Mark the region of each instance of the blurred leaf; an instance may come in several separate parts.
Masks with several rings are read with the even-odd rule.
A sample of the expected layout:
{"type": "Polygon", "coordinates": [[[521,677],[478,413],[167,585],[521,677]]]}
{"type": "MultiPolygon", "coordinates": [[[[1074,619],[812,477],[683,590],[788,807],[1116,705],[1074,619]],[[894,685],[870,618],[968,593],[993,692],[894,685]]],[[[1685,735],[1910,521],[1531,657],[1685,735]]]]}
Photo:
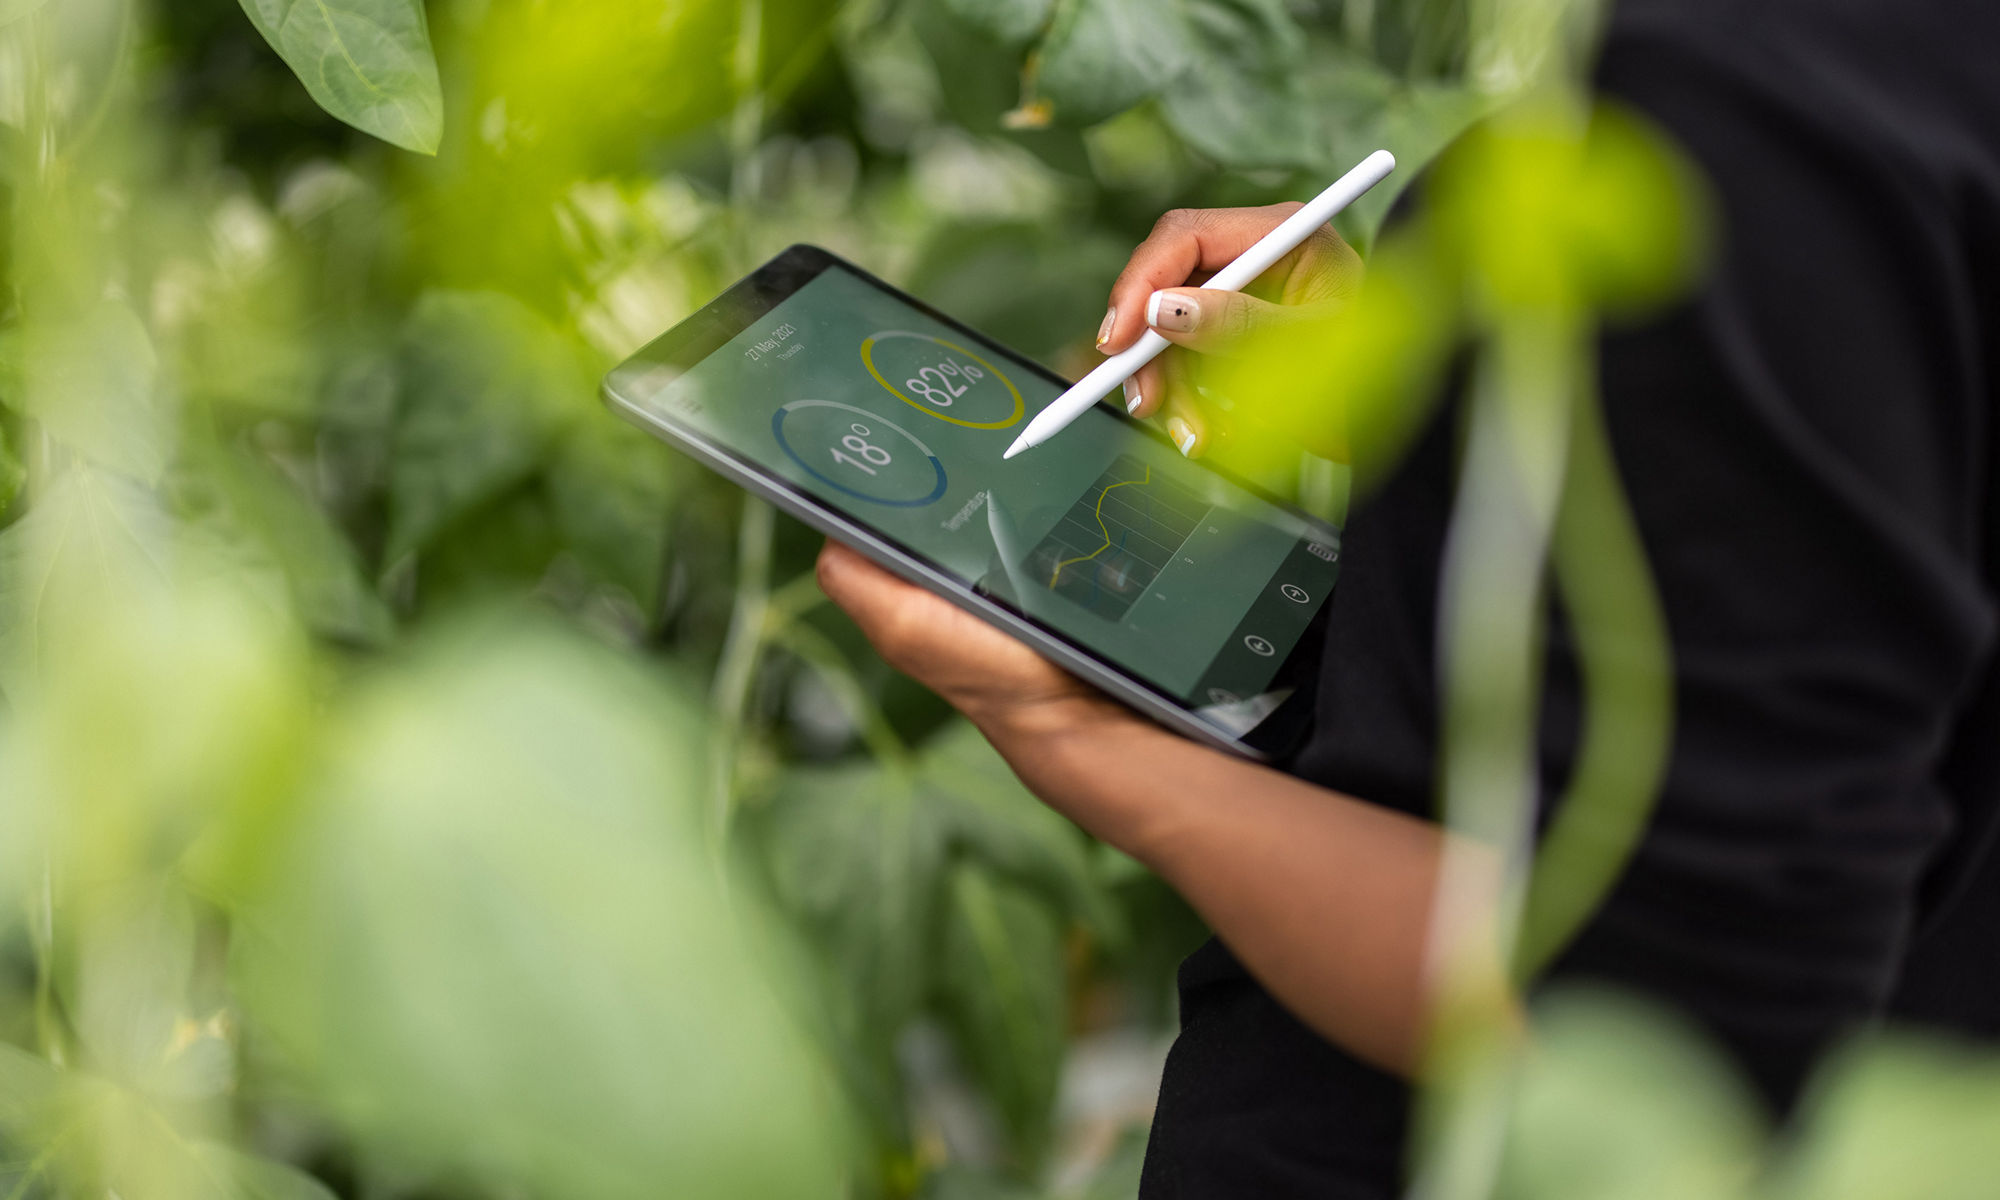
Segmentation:
{"type": "Polygon", "coordinates": [[[946,835],[937,811],[906,782],[866,764],[793,771],[772,807],[767,849],[780,902],[802,919],[814,945],[820,946],[841,978],[845,993],[857,1002],[861,1030],[880,1038],[894,1034],[915,1012],[926,984],[946,835]]]}
{"type": "Polygon", "coordinates": [[[399,147],[426,154],[435,154],[442,136],[443,100],[422,0],[240,0],[244,11],[322,107],[340,119],[399,147]]]}
{"type": "Polygon", "coordinates": [[[1231,166],[1309,166],[1323,161],[1327,150],[1320,120],[1308,100],[1300,67],[1306,36],[1281,0],[1188,0],[1187,17],[1197,50],[1187,70],[1161,93],[1161,110],[1169,124],[1193,147],[1218,162],[1231,166]]]}
{"type": "Polygon", "coordinates": [[[1065,1038],[1065,981],[1060,925],[1047,906],[1036,897],[993,878],[977,865],[954,866],[949,876],[939,984],[943,1012],[954,1031],[958,1051],[995,1106],[1012,1143],[1025,1165],[1037,1166],[1048,1146],[1050,1116],[1058,1083],[1065,1038]]]}
{"type": "Polygon", "coordinates": [[[676,459],[658,440],[621,422],[597,420],[580,422],[564,441],[549,470],[549,487],[556,524],[565,544],[608,580],[629,591],[647,615],[655,612],[666,552],[666,527],[676,491],[676,459]]]}
{"type": "Polygon", "coordinates": [[[1071,124],[1091,124],[1117,113],[1160,91],[1185,69],[1194,55],[1181,4],[1167,0],[1059,0],[1049,31],[1036,50],[1031,66],[1034,94],[1051,105],[1056,119],[1071,124]]]}
{"type": "Polygon", "coordinates": [[[1100,1165],[1077,1200],[1131,1200],[1138,1195],[1146,1150],[1150,1132],[1146,1125],[1128,1128],[1120,1137],[1117,1146],[1100,1165]]]}
{"type": "Polygon", "coordinates": [[[1626,315],[1654,308],[1686,287],[1701,263],[1707,243],[1707,206],[1697,176],[1657,128],[1615,106],[1599,105],[1580,129],[1582,115],[1557,105],[1524,103],[1484,123],[1458,142],[1440,163],[1430,197],[1438,231],[1469,273],[1489,309],[1506,313],[1590,309],[1626,315]]]}
{"type": "Polygon", "coordinates": [[[1121,920],[1095,876],[1089,853],[1090,841],[1071,822],[1029,793],[990,744],[968,721],[956,720],[926,745],[918,766],[923,788],[942,815],[954,855],[975,860],[1014,883],[1034,891],[1058,911],[1086,922],[1101,936],[1114,941],[1121,937],[1121,920]]]}
{"type": "Polygon", "coordinates": [[[384,557],[389,564],[425,545],[449,524],[522,481],[542,465],[557,430],[567,422],[583,380],[566,343],[537,316],[515,300],[495,293],[433,292],[420,300],[404,336],[404,381],[391,464],[390,525],[384,557]]]}
{"type": "Polygon", "coordinates": [[[81,466],[64,472],[38,496],[29,513],[0,531],[0,690],[19,704],[41,676],[44,652],[65,628],[73,632],[79,612],[135,584],[135,576],[148,575],[157,580],[165,568],[156,556],[166,533],[151,498],[130,482],[81,466]]]}
{"type": "Polygon", "coordinates": [[[4,426],[0,426],[0,514],[4,512],[13,501],[25,480],[26,470],[14,452],[4,426]]]}
{"type": "Polygon", "coordinates": [[[47,4],[49,0],[0,0],[0,25],[19,19],[35,12],[47,4]]]}
{"type": "Polygon", "coordinates": [[[62,1073],[47,1060],[5,1043],[0,1043],[0,1131],[4,1131],[10,1140],[19,1140],[42,1118],[62,1088],[62,1073]]]}
{"type": "Polygon", "coordinates": [[[1057,362],[1063,349],[1086,343],[1104,314],[1105,293],[1130,254],[1130,246],[1102,235],[1075,235],[1046,225],[967,223],[946,225],[927,241],[907,284],[910,290],[962,321],[1046,363],[1057,362]]]}
{"type": "Polygon", "coordinates": [[[837,1123],[820,1065],[784,1011],[783,990],[769,969],[755,895],[723,891],[701,848],[694,794],[703,775],[699,707],[589,642],[491,618],[459,629],[404,670],[382,676],[353,699],[335,731],[331,767],[298,823],[269,850],[243,913],[232,964],[251,1031],[363,1144],[391,1157],[508,1192],[596,1198],[834,1195],[837,1123]]]}
{"type": "Polygon", "coordinates": [[[218,1194],[222,1200],[335,1200],[335,1193],[323,1184],[289,1165],[244,1154],[224,1145],[212,1143],[194,1143],[191,1150],[211,1178],[220,1182],[225,1190],[218,1194]]]}
{"type": "Polygon", "coordinates": [[[62,980],[66,1001],[79,1037],[97,1071],[126,1086],[142,1089],[165,1063],[188,1002],[188,986],[193,972],[195,930],[185,899],[157,880],[103,893],[102,885],[73,909],[65,908],[59,919],[76,926],[67,940],[74,944],[75,966],[62,980]]]}
{"type": "Polygon", "coordinates": [[[1767,1134],[1759,1107],[1737,1080],[1731,1067],[1696,1034],[1659,1010],[1607,994],[1557,994],[1536,1006],[1534,1035],[1521,1070],[1498,1195],[1503,1200],[1718,1200],[1747,1195],[1767,1134]]]}
{"type": "Polygon", "coordinates": [[[225,448],[206,458],[202,465],[209,479],[224,495],[229,523],[255,542],[256,550],[277,565],[300,617],[313,632],[339,641],[365,645],[382,645],[394,634],[395,622],[388,608],[364,574],[359,558],[346,536],[311,498],[267,464],[247,453],[225,448]]]}
{"type": "Polygon", "coordinates": [[[1027,41],[1046,26],[1058,0],[942,0],[944,7],[960,20],[1002,43],[1011,45],[1027,41]]]}
{"type": "Polygon", "coordinates": [[[1326,169],[1343,173],[1376,149],[1389,149],[1398,159],[1398,170],[1347,209],[1337,223],[1345,234],[1365,247],[1372,244],[1385,218],[1405,192],[1420,179],[1441,152],[1491,109],[1492,100],[1477,88],[1456,84],[1408,81],[1372,61],[1342,54],[1314,53],[1300,67],[1308,105],[1324,115],[1332,135],[1326,169]]]}
{"type": "Polygon", "coordinates": [[[1767,1200],[1977,1200],[1991,1196],[2000,1173],[2000,1059],[1989,1050],[1892,1036],[1871,1038],[1839,1054],[1814,1082],[1795,1140],[1772,1172],[1767,1200]]]}
{"type": "Polygon", "coordinates": [[[930,1172],[924,1178],[917,1200],[1041,1200],[1041,1193],[989,1170],[984,1170],[960,1164],[948,1164],[940,1169],[930,1172]]]}
{"type": "Polygon", "coordinates": [[[84,455],[92,464],[147,482],[158,480],[165,461],[164,437],[156,401],[158,361],[147,329],[127,304],[105,301],[75,316],[27,323],[20,334],[23,375],[19,405],[49,436],[84,455]]]}

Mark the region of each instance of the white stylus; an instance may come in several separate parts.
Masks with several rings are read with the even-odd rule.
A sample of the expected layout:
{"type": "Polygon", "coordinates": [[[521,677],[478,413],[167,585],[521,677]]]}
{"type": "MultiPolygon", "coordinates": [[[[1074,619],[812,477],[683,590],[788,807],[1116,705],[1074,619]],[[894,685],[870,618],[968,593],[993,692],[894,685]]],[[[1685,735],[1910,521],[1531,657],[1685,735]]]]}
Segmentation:
{"type": "MultiPolygon", "coordinates": [[[[1396,165],[1394,155],[1379,149],[1312,199],[1200,286],[1208,290],[1239,291],[1306,240],[1312,233],[1390,174],[1396,165]]],[[[1133,347],[1110,357],[1036,415],[1002,457],[1009,458],[1047,441],[1172,344],[1149,327],[1133,347]]]]}

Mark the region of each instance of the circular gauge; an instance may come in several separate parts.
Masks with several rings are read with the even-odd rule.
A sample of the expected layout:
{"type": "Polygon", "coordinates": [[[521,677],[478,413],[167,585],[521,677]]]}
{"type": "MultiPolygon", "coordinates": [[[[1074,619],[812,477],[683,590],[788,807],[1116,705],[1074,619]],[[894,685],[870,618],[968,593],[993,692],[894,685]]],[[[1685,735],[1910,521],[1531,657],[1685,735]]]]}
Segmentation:
{"type": "Polygon", "coordinates": [[[873,378],[898,399],[938,419],[967,428],[983,430],[1002,430],[1018,422],[1024,414],[1023,396],[1009,378],[986,359],[960,345],[928,334],[888,329],[871,335],[861,343],[860,356],[873,378]]]}
{"type": "Polygon", "coordinates": [[[811,476],[845,494],[874,503],[899,507],[918,507],[936,502],[946,491],[946,470],[929,448],[905,429],[864,409],[832,401],[807,399],[790,402],[774,413],[772,429],[779,446],[811,476]]]}

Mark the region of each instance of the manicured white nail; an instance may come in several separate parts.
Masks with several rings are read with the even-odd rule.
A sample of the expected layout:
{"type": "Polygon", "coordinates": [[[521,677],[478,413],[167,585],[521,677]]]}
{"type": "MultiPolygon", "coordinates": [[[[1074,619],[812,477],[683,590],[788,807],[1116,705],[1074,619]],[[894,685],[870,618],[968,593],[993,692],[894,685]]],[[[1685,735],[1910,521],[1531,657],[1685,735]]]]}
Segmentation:
{"type": "Polygon", "coordinates": [[[1182,418],[1177,416],[1169,419],[1167,429],[1170,437],[1180,450],[1184,457],[1191,456],[1196,440],[1195,430],[1182,418]]]}
{"type": "Polygon", "coordinates": [[[1101,347],[1105,345],[1111,334],[1116,318],[1116,311],[1115,306],[1107,310],[1100,327],[1096,339],[1096,346],[1101,347]]]}
{"type": "Polygon", "coordinates": [[[1123,382],[1123,389],[1128,413],[1136,414],[1143,400],[1141,392],[1135,378],[1129,378],[1123,382]]]}

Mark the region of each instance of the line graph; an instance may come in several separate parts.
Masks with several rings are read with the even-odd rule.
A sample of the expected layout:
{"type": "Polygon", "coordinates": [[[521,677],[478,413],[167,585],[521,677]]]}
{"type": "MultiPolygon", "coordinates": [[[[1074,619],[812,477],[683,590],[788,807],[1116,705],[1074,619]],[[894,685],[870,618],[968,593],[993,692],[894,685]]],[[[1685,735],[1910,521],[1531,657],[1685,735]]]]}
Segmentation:
{"type": "Polygon", "coordinates": [[[1120,455],[1076,502],[1029,556],[1027,567],[1035,577],[1047,579],[1050,589],[1108,620],[1120,620],[1180,549],[1208,511],[1208,504],[1187,488],[1155,475],[1151,468],[1128,455],[1120,455]]]}

